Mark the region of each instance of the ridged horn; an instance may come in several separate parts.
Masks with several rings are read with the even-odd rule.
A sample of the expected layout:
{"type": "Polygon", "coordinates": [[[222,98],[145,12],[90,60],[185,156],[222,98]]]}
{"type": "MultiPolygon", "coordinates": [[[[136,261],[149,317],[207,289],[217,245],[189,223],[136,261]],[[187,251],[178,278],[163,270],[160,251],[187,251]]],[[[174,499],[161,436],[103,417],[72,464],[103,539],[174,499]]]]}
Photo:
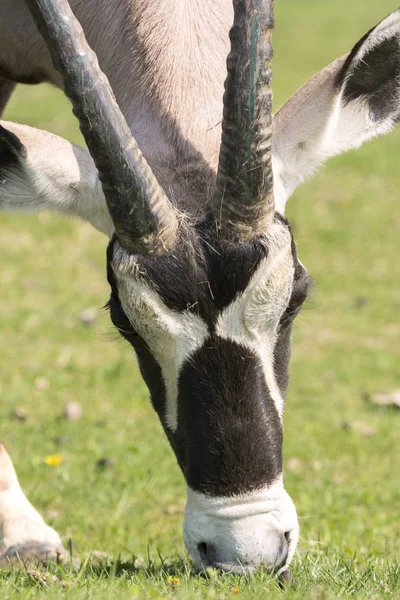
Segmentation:
{"type": "Polygon", "coordinates": [[[245,241],[266,232],[273,219],[274,213],[273,179],[271,150],[272,120],[271,63],[273,54],[271,39],[274,23],[273,10],[274,0],[233,0],[234,10],[234,23],[230,32],[231,50],[227,60],[227,78],[225,82],[224,107],[222,126],[222,137],[216,186],[215,207],[215,214],[222,238],[233,242],[245,241]]]}
{"type": "Polygon", "coordinates": [[[141,152],[116,101],[107,78],[101,70],[96,56],[87,43],[82,28],[66,0],[25,0],[46,43],[55,67],[63,77],[65,92],[72,102],[74,114],[79,120],[81,130],[97,168],[110,214],[118,237],[123,245],[132,252],[161,254],[172,248],[176,239],[177,219],[175,211],[141,152]]]}

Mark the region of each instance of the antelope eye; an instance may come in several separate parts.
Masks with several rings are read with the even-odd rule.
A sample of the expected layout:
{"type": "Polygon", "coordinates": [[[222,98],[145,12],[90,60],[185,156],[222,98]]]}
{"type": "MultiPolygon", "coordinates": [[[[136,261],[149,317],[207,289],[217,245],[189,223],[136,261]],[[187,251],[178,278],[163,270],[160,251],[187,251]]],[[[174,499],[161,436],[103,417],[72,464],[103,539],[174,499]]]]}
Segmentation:
{"type": "Polygon", "coordinates": [[[137,334],[133,329],[131,324],[129,320],[126,316],[118,300],[117,301],[113,295],[111,295],[108,305],[110,310],[110,314],[113,325],[117,328],[120,333],[126,336],[136,336],[137,334]]]}
{"type": "Polygon", "coordinates": [[[309,285],[307,279],[307,284],[297,288],[293,293],[288,306],[284,314],[282,319],[283,321],[287,320],[292,319],[300,312],[307,297],[307,293],[309,285]]]}
{"type": "Polygon", "coordinates": [[[292,305],[290,304],[286,310],[285,315],[287,317],[293,318],[294,317],[299,313],[303,305],[303,303],[301,303],[297,305],[292,305]]]}

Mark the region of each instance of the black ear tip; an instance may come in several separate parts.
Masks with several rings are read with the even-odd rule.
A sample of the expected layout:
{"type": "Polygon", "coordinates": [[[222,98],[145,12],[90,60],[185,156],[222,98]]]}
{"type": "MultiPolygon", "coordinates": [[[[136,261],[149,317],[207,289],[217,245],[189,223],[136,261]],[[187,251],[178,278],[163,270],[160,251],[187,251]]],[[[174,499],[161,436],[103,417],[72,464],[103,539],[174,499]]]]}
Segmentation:
{"type": "Polygon", "coordinates": [[[389,121],[393,124],[399,120],[400,110],[399,102],[400,60],[400,9],[389,15],[363,37],[355,46],[348,56],[335,82],[337,89],[343,89],[342,100],[344,105],[356,100],[361,99],[369,109],[370,118],[374,123],[389,121]]]}
{"type": "Polygon", "coordinates": [[[20,159],[26,157],[26,149],[25,147],[16,135],[0,125],[0,171],[8,168],[12,165],[18,163],[20,159]]]}
{"type": "MultiPolygon", "coordinates": [[[[375,54],[379,58],[381,63],[385,60],[393,63],[394,58],[399,58],[392,56],[400,46],[400,8],[391,13],[375,26],[368,31],[357,43],[348,55],[346,60],[342,68],[338,73],[335,82],[335,88],[340,89],[348,76],[351,75],[354,66],[354,62],[361,53],[363,55],[365,50],[365,58],[369,55],[375,54]],[[374,37],[376,42],[370,42],[374,37]]],[[[363,60],[357,69],[366,71],[368,68],[368,60],[363,60]]]]}

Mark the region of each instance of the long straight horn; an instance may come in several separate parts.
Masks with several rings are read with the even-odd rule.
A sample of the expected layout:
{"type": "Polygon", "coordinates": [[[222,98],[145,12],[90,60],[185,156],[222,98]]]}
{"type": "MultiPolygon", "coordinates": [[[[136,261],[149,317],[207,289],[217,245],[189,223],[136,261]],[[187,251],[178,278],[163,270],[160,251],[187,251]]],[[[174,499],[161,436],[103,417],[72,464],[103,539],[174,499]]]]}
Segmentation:
{"type": "Polygon", "coordinates": [[[118,237],[123,245],[132,252],[161,254],[172,248],[176,238],[177,218],[173,207],[163,191],[137,145],[116,101],[106,76],[102,73],[96,56],[87,43],[82,28],[72,12],[67,0],[25,0],[48,47],[55,67],[63,76],[65,92],[72,101],[74,113],[79,119],[81,131],[97,167],[108,207],[118,237]]]}
{"type": "Polygon", "coordinates": [[[224,108],[222,127],[222,138],[216,187],[215,209],[216,218],[221,230],[221,238],[231,241],[245,241],[266,232],[273,219],[274,209],[272,162],[271,156],[272,96],[270,85],[272,75],[271,71],[272,49],[271,36],[274,23],[273,14],[274,0],[233,0],[234,8],[234,23],[230,33],[231,51],[227,60],[228,75],[225,83],[224,108]]]}

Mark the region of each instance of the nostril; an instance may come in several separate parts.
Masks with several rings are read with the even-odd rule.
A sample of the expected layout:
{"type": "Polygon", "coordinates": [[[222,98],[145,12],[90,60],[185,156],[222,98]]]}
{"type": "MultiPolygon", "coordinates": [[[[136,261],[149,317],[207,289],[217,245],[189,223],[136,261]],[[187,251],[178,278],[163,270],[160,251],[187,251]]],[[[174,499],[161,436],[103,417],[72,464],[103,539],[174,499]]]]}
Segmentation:
{"type": "Polygon", "coordinates": [[[201,560],[204,562],[208,562],[207,555],[207,544],[204,542],[200,542],[197,547],[200,554],[201,560]]]}
{"type": "Polygon", "coordinates": [[[288,557],[291,540],[291,531],[287,531],[283,533],[283,537],[281,540],[280,550],[277,557],[277,560],[274,566],[276,570],[280,568],[286,563],[288,557]]]}
{"type": "Polygon", "coordinates": [[[217,554],[215,546],[213,544],[204,542],[200,542],[197,546],[198,551],[200,555],[201,560],[204,566],[208,566],[213,565],[217,558],[217,554]]]}

